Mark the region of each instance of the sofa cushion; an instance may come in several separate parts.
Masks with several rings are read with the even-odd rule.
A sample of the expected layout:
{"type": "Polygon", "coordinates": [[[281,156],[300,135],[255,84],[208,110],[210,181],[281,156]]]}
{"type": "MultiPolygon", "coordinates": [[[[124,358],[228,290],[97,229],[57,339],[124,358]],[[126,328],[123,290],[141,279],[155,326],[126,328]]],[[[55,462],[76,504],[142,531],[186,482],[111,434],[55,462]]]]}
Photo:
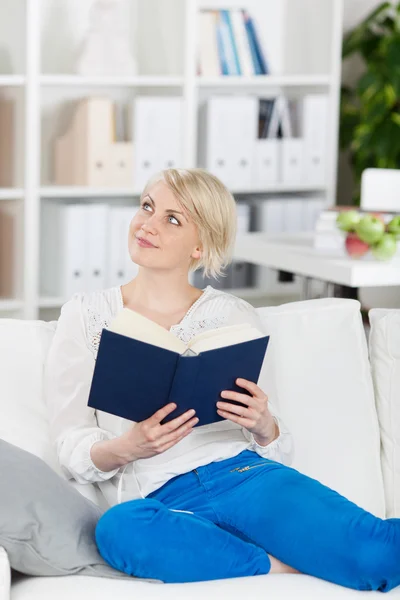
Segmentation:
{"type": "Polygon", "coordinates": [[[0,438],[5,440],[39,456],[54,468],[58,470],[56,458],[50,442],[49,429],[45,405],[43,399],[43,370],[45,358],[55,330],[55,323],[47,323],[39,321],[27,321],[12,319],[0,319],[0,438]]]}
{"type": "Polygon", "coordinates": [[[384,516],[384,500],[382,476],[380,462],[380,438],[366,340],[361,318],[359,302],[352,300],[329,298],[287,304],[282,306],[258,309],[263,320],[266,332],[271,336],[259,383],[294,436],[294,467],[329,486],[364,508],[379,516],[384,516]]]}
{"type": "Polygon", "coordinates": [[[369,340],[370,354],[375,391],[375,395],[381,434],[381,456],[386,502],[387,517],[400,517],[400,310],[390,309],[374,309],[369,312],[371,328],[369,340]]]}
{"type": "Polygon", "coordinates": [[[0,496],[0,544],[6,551],[12,568],[22,573],[39,576],[54,576],[75,574],[117,578],[126,578],[125,574],[115,570],[105,563],[97,550],[94,533],[98,520],[102,513],[101,509],[83,497],[38,457],[0,439],[0,480],[2,484],[0,496]]]}

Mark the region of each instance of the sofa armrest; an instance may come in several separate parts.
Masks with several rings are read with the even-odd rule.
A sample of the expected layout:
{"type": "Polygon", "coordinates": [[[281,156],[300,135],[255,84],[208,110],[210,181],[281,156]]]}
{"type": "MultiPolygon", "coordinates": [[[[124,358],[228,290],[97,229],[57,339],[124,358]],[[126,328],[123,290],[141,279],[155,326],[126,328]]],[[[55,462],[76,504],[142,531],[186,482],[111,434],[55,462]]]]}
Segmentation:
{"type": "Polygon", "coordinates": [[[11,570],[6,550],[0,546],[0,600],[10,600],[11,573],[11,570]]]}

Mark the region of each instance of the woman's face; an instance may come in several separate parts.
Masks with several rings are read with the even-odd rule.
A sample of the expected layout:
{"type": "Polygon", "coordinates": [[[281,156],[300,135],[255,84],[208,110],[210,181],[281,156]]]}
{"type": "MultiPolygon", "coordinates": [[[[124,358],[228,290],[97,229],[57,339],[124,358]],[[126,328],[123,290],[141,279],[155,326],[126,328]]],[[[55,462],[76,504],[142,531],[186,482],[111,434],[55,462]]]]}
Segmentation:
{"type": "Polygon", "coordinates": [[[196,226],[183,211],[172,192],[162,180],[152,186],[141,199],[140,207],[130,224],[128,244],[132,261],[142,267],[158,269],[181,269],[188,270],[190,258],[200,258],[201,254],[196,226]]]}

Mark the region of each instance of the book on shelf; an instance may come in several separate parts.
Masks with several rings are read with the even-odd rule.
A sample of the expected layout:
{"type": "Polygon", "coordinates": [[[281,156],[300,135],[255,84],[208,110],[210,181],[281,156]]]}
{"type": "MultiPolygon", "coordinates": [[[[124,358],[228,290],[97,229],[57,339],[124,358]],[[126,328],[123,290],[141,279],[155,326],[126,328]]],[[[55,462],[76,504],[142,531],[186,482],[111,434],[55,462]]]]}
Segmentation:
{"type": "MultiPolygon", "coordinates": [[[[102,331],[88,402],[88,406],[135,422],[146,420],[165,405],[174,402],[177,408],[164,419],[163,424],[191,409],[195,408],[199,426],[224,420],[217,412],[216,404],[221,398],[220,394],[224,389],[247,393],[235,383],[238,378],[243,378],[254,382],[258,381],[268,344],[270,338],[248,323],[226,326],[195,335],[187,345],[168,330],[130,309],[124,308],[118,314],[108,329],[102,331]]],[[[232,403],[243,405],[239,402],[232,403]]]]}
{"type": "Polygon", "coordinates": [[[221,75],[232,75],[241,76],[264,75],[269,73],[269,69],[261,39],[253,18],[248,11],[239,9],[223,9],[219,10],[199,10],[199,59],[198,70],[200,75],[211,77],[221,75]]]}

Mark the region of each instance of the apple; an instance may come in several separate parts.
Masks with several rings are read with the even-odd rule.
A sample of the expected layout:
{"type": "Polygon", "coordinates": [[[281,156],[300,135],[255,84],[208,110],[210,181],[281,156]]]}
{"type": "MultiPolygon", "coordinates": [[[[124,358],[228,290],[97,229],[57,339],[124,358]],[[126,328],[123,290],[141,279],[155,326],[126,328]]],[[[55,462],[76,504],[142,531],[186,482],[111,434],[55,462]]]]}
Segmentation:
{"type": "Polygon", "coordinates": [[[353,258],[359,258],[366,254],[370,248],[368,244],[364,242],[354,233],[348,233],[345,242],[345,247],[348,254],[353,258]]]}
{"type": "Polygon", "coordinates": [[[397,250],[397,244],[396,237],[390,233],[385,233],[381,239],[377,243],[371,247],[371,251],[374,257],[379,260],[387,260],[391,258],[395,254],[397,250]]]}
{"type": "Polygon", "coordinates": [[[377,243],[382,237],[385,231],[385,225],[384,221],[380,218],[373,215],[367,214],[361,218],[356,226],[355,231],[360,239],[364,242],[371,245],[377,243]]]}
{"type": "Polygon", "coordinates": [[[336,223],[339,229],[346,232],[354,231],[356,224],[360,221],[361,216],[358,211],[352,210],[343,211],[338,214],[336,219],[336,223]]]}
{"type": "Polygon", "coordinates": [[[400,215],[396,215],[398,216],[393,217],[389,223],[388,224],[387,228],[389,233],[394,234],[398,241],[399,239],[400,241],[400,215]]]}

